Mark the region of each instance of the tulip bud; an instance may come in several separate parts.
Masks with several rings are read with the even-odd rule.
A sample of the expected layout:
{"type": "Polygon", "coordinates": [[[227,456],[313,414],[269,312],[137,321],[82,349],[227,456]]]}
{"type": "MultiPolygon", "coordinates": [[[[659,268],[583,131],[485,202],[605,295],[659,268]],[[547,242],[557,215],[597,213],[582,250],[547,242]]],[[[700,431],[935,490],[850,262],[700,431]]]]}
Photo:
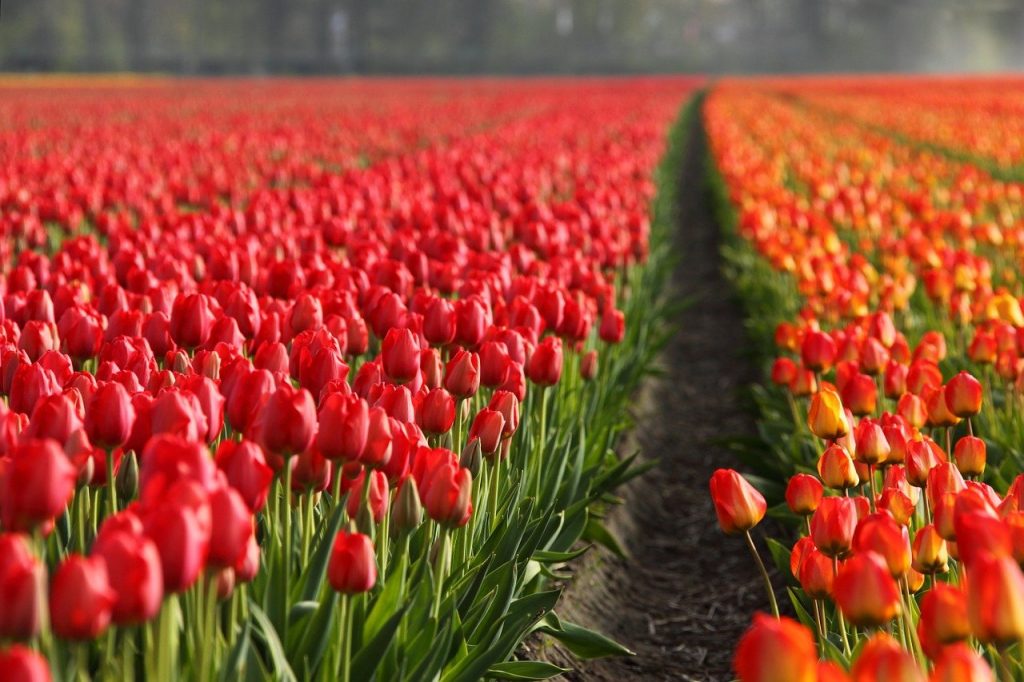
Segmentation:
{"type": "Polygon", "coordinates": [[[817,508],[823,496],[823,485],[817,478],[808,474],[797,474],[789,480],[785,495],[787,504],[791,511],[797,515],[806,516],[812,514],[817,508]]]}
{"type": "Polygon", "coordinates": [[[984,472],[986,464],[986,445],[984,440],[973,436],[964,436],[958,440],[954,450],[954,457],[957,468],[962,475],[980,477],[984,472]]]}
{"type": "Polygon", "coordinates": [[[444,386],[451,394],[461,400],[469,398],[476,394],[480,385],[480,362],[478,354],[468,351],[462,350],[457,352],[447,364],[444,386]]]}
{"type": "Polygon", "coordinates": [[[24,536],[12,533],[2,533],[0,537],[0,639],[28,640],[36,636],[40,628],[39,591],[44,583],[44,569],[39,560],[33,555],[24,536]]]}
{"type": "Polygon", "coordinates": [[[15,645],[5,649],[0,649],[0,678],[12,682],[51,682],[52,678],[47,661],[38,653],[33,650],[20,645],[15,645]]]}
{"type": "Polygon", "coordinates": [[[979,413],[981,409],[983,393],[982,386],[978,380],[967,372],[961,371],[948,382],[945,388],[943,397],[948,410],[958,418],[969,418],[979,413]]]}
{"type": "Polygon", "coordinates": [[[134,451],[130,451],[126,456],[122,457],[116,474],[115,485],[118,497],[122,500],[130,500],[134,498],[138,491],[139,471],[138,462],[134,451]]]}
{"type": "Polygon", "coordinates": [[[811,517],[811,537],[816,547],[828,556],[837,557],[844,555],[850,550],[858,521],[856,504],[853,499],[840,497],[825,497],[811,517]]]}
{"type": "Polygon", "coordinates": [[[796,621],[785,617],[778,619],[759,613],[754,616],[753,624],[738,642],[734,660],[734,668],[740,682],[817,682],[817,655],[813,636],[808,629],[796,621]]]}
{"type": "Polygon", "coordinates": [[[860,481],[853,459],[841,445],[835,444],[828,446],[818,462],[818,472],[822,481],[827,487],[835,489],[845,489],[857,486],[860,481]]]}
{"type": "Polygon", "coordinates": [[[392,510],[393,528],[399,532],[410,532],[419,527],[423,519],[423,509],[415,483],[410,478],[406,478],[399,485],[394,506],[392,510]]]}
{"type": "Polygon", "coordinates": [[[511,438],[518,429],[519,423],[519,401],[514,394],[507,391],[497,390],[493,394],[489,404],[490,408],[501,413],[504,418],[504,425],[502,431],[502,437],[505,439],[511,438]]]}
{"type": "Polygon", "coordinates": [[[925,678],[911,654],[903,648],[887,633],[880,632],[871,637],[861,650],[851,669],[851,678],[853,682],[875,682],[883,680],[887,682],[925,682],[925,678]]]}
{"type": "Polygon", "coordinates": [[[829,388],[823,388],[812,396],[807,420],[808,426],[814,435],[824,440],[831,441],[840,438],[848,433],[850,429],[839,395],[833,390],[829,388]]]}
{"type": "Polygon", "coordinates": [[[720,527],[726,534],[734,534],[746,532],[758,524],[765,515],[767,506],[763,495],[749,484],[743,476],[731,469],[717,469],[710,480],[710,492],[720,527]]]}
{"type": "Polygon", "coordinates": [[[352,595],[367,592],[376,585],[377,571],[373,545],[369,537],[363,534],[340,531],[335,538],[328,566],[328,580],[334,590],[346,595],[352,595]]]}
{"type": "Polygon", "coordinates": [[[480,437],[471,435],[469,441],[463,449],[459,461],[459,466],[468,470],[474,478],[478,476],[482,462],[482,447],[480,437]]]}
{"type": "Polygon", "coordinates": [[[982,642],[1003,646],[1020,641],[1024,636],[1024,579],[1019,568],[1012,558],[982,555],[971,565],[968,583],[968,610],[972,633],[982,642]]]}
{"type": "Polygon", "coordinates": [[[109,625],[116,596],[110,586],[105,562],[99,557],[87,557],[72,554],[55,571],[50,591],[50,618],[54,633],[63,639],[86,640],[97,638],[109,625]]]}
{"type": "Polygon", "coordinates": [[[469,440],[478,440],[483,454],[491,457],[497,451],[504,427],[504,418],[501,412],[488,408],[483,408],[475,417],[469,432],[469,440]]]}

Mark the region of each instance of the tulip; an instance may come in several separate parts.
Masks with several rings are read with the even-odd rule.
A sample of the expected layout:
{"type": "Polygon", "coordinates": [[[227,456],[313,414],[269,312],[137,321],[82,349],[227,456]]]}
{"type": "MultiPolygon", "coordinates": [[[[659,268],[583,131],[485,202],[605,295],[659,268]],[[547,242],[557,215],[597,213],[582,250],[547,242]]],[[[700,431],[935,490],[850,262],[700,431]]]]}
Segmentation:
{"type": "Polygon", "coordinates": [[[878,682],[882,680],[889,682],[924,682],[925,678],[911,654],[900,646],[890,635],[881,632],[871,637],[863,647],[851,670],[851,682],[878,682]]]}
{"type": "Polygon", "coordinates": [[[615,344],[619,343],[623,340],[625,332],[625,317],[621,310],[609,309],[602,315],[599,331],[599,335],[602,340],[608,343],[615,344]]]}
{"type": "Polygon", "coordinates": [[[0,639],[28,640],[36,636],[40,628],[39,597],[39,590],[43,584],[43,567],[39,560],[33,555],[24,536],[12,533],[2,533],[0,537],[0,639]]]}
{"type": "Polygon", "coordinates": [[[244,556],[254,531],[252,512],[244,499],[233,487],[221,486],[209,493],[209,501],[212,523],[207,564],[214,568],[226,568],[235,566],[244,556]]]}
{"type": "Polygon", "coordinates": [[[419,360],[420,346],[416,338],[409,329],[393,328],[386,333],[381,348],[381,356],[383,369],[389,378],[396,383],[405,383],[414,377],[419,371],[419,360]]]}
{"type": "Polygon", "coordinates": [[[5,649],[0,649],[0,678],[9,682],[51,682],[52,679],[47,661],[38,652],[19,645],[15,645],[5,649]]]}
{"type": "Polygon", "coordinates": [[[901,578],[911,569],[911,547],[907,528],[899,524],[886,513],[882,512],[868,515],[860,521],[854,535],[853,546],[855,552],[875,552],[885,560],[886,564],[894,578],[901,578]]]}
{"type": "Polygon", "coordinates": [[[209,298],[202,294],[179,295],[174,302],[169,321],[169,330],[174,342],[183,347],[193,349],[206,343],[215,320],[215,316],[209,298]]]}
{"type": "Polygon", "coordinates": [[[409,532],[419,527],[423,519],[423,509],[415,483],[409,477],[400,481],[397,488],[394,505],[392,509],[392,519],[397,532],[409,532]]]}
{"type": "MultiPolygon", "coordinates": [[[[374,523],[380,523],[386,514],[389,497],[389,490],[386,475],[380,470],[370,470],[368,498],[370,516],[374,523]]],[[[364,469],[354,481],[346,503],[346,511],[350,519],[355,520],[360,519],[360,512],[366,509],[364,502],[367,470],[364,469]]]]}
{"type": "Polygon", "coordinates": [[[444,382],[444,386],[452,395],[461,400],[469,398],[476,394],[481,383],[480,370],[480,357],[475,353],[460,349],[447,364],[444,382]]]}
{"type": "Polygon", "coordinates": [[[447,462],[439,464],[427,473],[420,488],[420,495],[427,515],[440,524],[447,527],[462,527],[468,522],[473,510],[471,501],[472,487],[472,476],[467,469],[459,467],[457,462],[447,462]]]}
{"type": "Polygon", "coordinates": [[[878,423],[869,419],[864,419],[858,425],[855,431],[856,446],[855,451],[856,460],[872,466],[886,462],[891,449],[888,441],[882,428],[878,423]]]}
{"type": "Polygon", "coordinates": [[[973,436],[964,436],[958,440],[954,449],[954,458],[957,468],[962,475],[980,477],[984,472],[986,464],[986,444],[984,440],[973,436]]]}
{"type": "Polygon", "coordinates": [[[968,617],[967,595],[960,588],[941,582],[936,582],[924,596],[921,602],[918,632],[923,649],[930,658],[935,658],[945,645],[967,640],[971,633],[968,617]]]}
{"type": "Polygon", "coordinates": [[[585,381],[590,381],[596,376],[598,369],[598,350],[591,350],[582,357],[580,363],[580,372],[581,378],[585,381]]]}
{"type": "Polygon", "coordinates": [[[798,474],[789,479],[787,486],[785,496],[788,507],[795,514],[805,516],[812,514],[817,508],[823,496],[823,487],[821,482],[813,476],[806,474],[798,474]]]}
{"type": "Polygon", "coordinates": [[[355,395],[336,394],[328,395],[323,401],[318,412],[318,430],[316,438],[316,445],[324,457],[336,461],[358,461],[362,456],[366,448],[369,431],[369,408],[365,400],[355,395]]]}
{"type": "Polygon", "coordinates": [[[296,389],[287,384],[283,384],[273,393],[268,396],[256,416],[251,427],[253,439],[261,445],[267,453],[284,456],[288,456],[303,452],[311,445],[316,432],[316,408],[312,397],[308,391],[302,388],[296,389]]]}
{"type": "Polygon", "coordinates": [[[943,572],[947,571],[948,555],[948,549],[945,540],[939,534],[934,525],[929,524],[922,527],[917,531],[912,548],[913,558],[913,568],[919,572],[927,574],[943,572]]]}
{"type": "Polygon", "coordinates": [[[803,590],[813,599],[823,599],[831,597],[834,583],[835,571],[832,559],[811,546],[804,554],[799,564],[799,568],[796,576],[803,590]]]}
{"type": "Polygon", "coordinates": [[[430,389],[419,401],[416,410],[416,422],[427,434],[438,435],[448,432],[454,424],[456,407],[454,399],[448,391],[443,388],[430,389]]]}
{"type": "Polygon", "coordinates": [[[850,429],[839,395],[833,390],[829,388],[823,388],[813,395],[810,405],[807,422],[809,428],[814,435],[824,440],[833,441],[847,434],[850,429]]]}
{"type": "Polygon", "coordinates": [[[122,445],[131,434],[136,415],[130,396],[121,384],[114,382],[109,382],[96,389],[88,403],[84,424],[91,441],[100,446],[110,449],[122,445]]]}
{"type": "Polygon", "coordinates": [[[853,459],[843,446],[836,444],[831,444],[824,452],[818,462],[817,466],[819,475],[824,485],[836,489],[847,489],[857,486],[860,481],[853,459]]]}
{"type": "Polygon", "coordinates": [[[335,537],[327,570],[328,581],[334,590],[345,595],[352,595],[367,592],[376,585],[377,571],[373,546],[369,537],[360,533],[350,533],[341,530],[335,537]]]}
{"type": "Polygon", "coordinates": [[[160,557],[165,593],[185,592],[195,582],[205,564],[209,548],[211,525],[209,502],[198,487],[188,481],[183,481],[175,487],[187,486],[194,500],[186,504],[169,499],[149,513],[145,520],[145,534],[156,546],[160,557]]]}
{"type": "Polygon", "coordinates": [[[97,638],[109,625],[117,595],[110,587],[106,563],[99,557],[88,557],[72,554],[60,564],[55,573],[50,590],[50,619],[54,633],[61,638],[76,640],[87,640],[97,638]]]}
{"type": "Polygon", "coordinates": [[[866,374],[856,374],[841,390],[842,403],[856,416],[863,416],[872,414],[876,411],[877,393],[876,385],[873,378],[866,374]]]}
{"type": "Polygon", "coordinates": [[[560,338],[548,336],[534,350],[526,366],[526,373],[531,382],[540,386],[551,386],[558,383],[562,373],[563,361],[562,344],[560,338]]]}
{"type": "Polygon", "coordinates": [[[484,455],[491,456],[497,451],[504,427],[504,418],[501,412],[488,408],[483,408],[474,419],[469,432],[469,441],[477,440],[484,455]]]}
{"type": "Polygon", "coordinates": [[[73,495],[78,473],[58,443],[53,440],[26,440],[12,449],[5,467],[0,466],[0,519],[7,530],[28,531],[48,522],[63,513],[73,495]]]}
{"type": "Polygon", "coordinates": [[[1019,568],[1012,558],[982,555],[970,567],[970,578],[968,582],[968,612],[972,634],[983,642],[1003,646],[1020,641],[1024,636],[1024,579],[1019,568]]]}
{"type": "Polygon", "coordinates": [[[851,549],[858,518],[856,504],[853,499],[840,497],[825,497],[811,517],[811,537],[816,547],[828,556],[835,558],[844,555],[851,549]]]}
{"type": "Polygon", "coordinates": [[[372,407],[368,413],[368,426],[366,447],[359,461],[370,467],[383,467],[387,465],[392,456],[394,439],[392,425],[387,414],[381,407],[372,407]]]}
{"type": "Polygon", "coordinates": [[[944,459],[942,451],[930,439],[910,441],[906,444],[907,459],[906,464],[907,480],[916,487],[922,488],[926,486],[930,471],[944,459]]]}
{"type": "Polygon", "coordinates": [[[163,580],[160,557],[155,544],[145,536],[125,530],[116,529],[108,532],[102,532],[94,544],[92,554],[102,559],[106,566],[109,584],[115,596],[112,612],[112,621],[119,625],[139,624],[154,618],[158,612],[163,598],[163,580]]]}
{"type": "Polygon", "coordinates": [[[935,659],[935,666],[930,677],[930,682],[994,682],[994,675],[984,659],[970,647],[965,644],[955,644],[944,648],[937,655],[935,659]]]}
{"type": "Polygon", "coordinates": [[[801,343],[801,358],[804,365],[810,370],[818,373],[827,371],[835,362],[837,355],[837,345],[830,335],[820,331],[812,330],[805,334],[801,343]]]}
{"type": "Polygon", "coordinates": [[[981,383],[968,372],[961,371],[948,382],[944,390],[943,398],[949,412],[960,418],[969,418],[978,414],[981,410],[983,393],[981,383]]]}
{"type": "Polygon", "coordinates": [[[849,675],[837,664],[831,661],[819,661],[817,668],[817,682],[849,682],[849,675]]]}
{"type": "Polygon", "coordinates": [[[713,475],[710,481],[711,495],[720,527],[727,534],[744,533],[758,524],[764,516],[767,506],[764,497],[735,470],[719,469],[713,475]]]}
{"type": "Polygon", "coordinates": [[[798,367],[795,374],[789,384],[789,389],[792,396],[796,398],[806,397],[815,393],[818,389],[818,382],[815,375],[812,371],[802,367],[798,367]]]}
{"type": "Polygon", "coordinates": [[[753,624],[741,638],[737,646],[733,665],[740,682],[817,682],[817,654],[813,637],[810,631],[798,622],[788,618],[775,619],[762,614],[755,614],[753,624]]]}
{"type": "Polygon", "coordinates": [[[855,625],[865,627],[880,627],[900,614],[900,591],[883,556],[871,551],[856,554],[843,565],[835,579],[833,593],[836,603],[846,618],[855,625]]]}
{"type": "Polygon", "coordinates": [[[894,488],[885,488],[882,492],[876,504],[878,509],[885,511],[900,524],[905,526],[909,526],[915,514],[916,507],[912,499],[905,493],[901,490],[894,488]]]}
{"type": "Polygon", "coordinates": [[[217,450],[215,459],[217,468],[225,474],[228,484],[239,493],[252,514],[260,512],[266,503],[274,471],[268,466],[262,450],[255,442],[245,440],[241,441],[223,440],[217,450]]]}
{"type": "Polygon", "coordinates": [[[790,358],[784,357],[779,357],[773,363],[770,374],[770,378],[773,383],[778,386],[788,386],[794,379],[798,370],[797,366],[790,358]]]}

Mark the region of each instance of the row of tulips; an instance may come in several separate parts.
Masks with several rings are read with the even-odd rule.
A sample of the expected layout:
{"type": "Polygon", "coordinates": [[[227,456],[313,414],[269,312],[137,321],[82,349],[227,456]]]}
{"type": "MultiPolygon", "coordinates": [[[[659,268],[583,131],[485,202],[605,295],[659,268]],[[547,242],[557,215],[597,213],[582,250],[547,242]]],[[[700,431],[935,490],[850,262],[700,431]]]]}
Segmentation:
{"type": "MultiPolygon", "coordinates": [[[[1015,268],[1020,189],[966,163],[804,103],[800,82],[754,84],[726,83],[709,96],[705,110],[723,218],[736,234],[726,253],[770,368],[768,385],[755,390],[762,416],[760,443],[744,452],[751,476],[724,469],[714,475],[710,490],[724,531],[743,534],[760,563],[752,530],[769,513],[790,524],[796,543],[767,542],[787,586],[789,614],[759,615],[736,649],[736,671],[742,680],[970,680],[1017,679],[1024,667],[1024,548],[1019,409],[1020,402],[1018,330],[1024,325],[1015,268]]],[[[844,97],[819,84],[807,85],[816,101],[844,97]]],[[[772,584],[765,570],[766,586],[775,606],[772,584]]]]}
{"type": "MultiPolygon", "coordinates": [[[[665,271],[663,252],[650,242],[656,166],[673,116],[690,82],[663,81],[517,84],[499,92],[484,82],[448,97],[442,85],[388,84],[385,106],[373,100],[378,84],[224,85],[245,95],[241,103],[172,83],[87,91],[38,90],[3,114],[27,131],[2,143],[27,154],[26,162],[5,166],[0,195],[8,263],[0,287],[0,679],[84,679],[544,679],[562,670],[544,662],[513,659],[529,633],[550,634],[583,658],[625,652],[618,644],[555,616],[560,567],[580,554],[579,541],[614,542],[599,521],[610,491],[641,469],[613,451],[628,390],[644,375],[658,341],[656,293],[665,271]],[[388,141],[405,134],[389,128],[394,106],[406,110],[423,149],[407,149],[352,130],[364,118],[388,141]],[[488,114],[436,130],[438,112],[463,108],[488,114]],[[340,128],[315,112],[346,107],[340,128]],[[352,143],[332,150],[338,135],[352,143]]],[[[661,172],[670,173],[678,153],[667,155],[661,172]]],[[[654,228],[668,220],[659,207],[654,228]]]]}

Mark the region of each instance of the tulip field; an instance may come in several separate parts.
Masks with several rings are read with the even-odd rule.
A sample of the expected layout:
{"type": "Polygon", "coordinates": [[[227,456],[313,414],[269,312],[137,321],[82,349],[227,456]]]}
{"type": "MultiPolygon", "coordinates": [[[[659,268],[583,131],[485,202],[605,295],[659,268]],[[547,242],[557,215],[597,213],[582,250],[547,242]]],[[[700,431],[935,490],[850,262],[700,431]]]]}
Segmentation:
{"type": "Polygon", "coordinates": [[[786,584],[771,600],[775,615],[758,614],[738,645],[734,667],[741,680],[1018,680],[1024,673],[1024,430],[1020,417],[1024,362],[1021,266],[1024,172],[1018,140],[1020,81],[841,78],[723,83],[708,95],[703,115],[716,168],[713,179],[724,227],[730,234],[724,257],[748,313],[753,339],[770,370],[755,392],[760,415],[760,447],[739,446],[748,477],[724,468],[710,482],[721,529],[753,541],[750,531],[767,515],[779,521],[767,548],[786,584]]]}
{"type": "Polygon", "coordinates": [[[628,395],[648,370],[659,339],[655,317],[665,266],[665,216],[654,203],[671,127],[695,81],[683,79],[608,81],[198,81],[56,78],[0,82],[0,320],[0,680],[407,680],[544,679],[563,669],[522,655],[519,646],[529,636],[558,641],[580,659],[626,653],[622,645],[556,615],[562,568],[594,543],[614,543],[601,522],[612,490],[644,469],[634,458],[615,455],[628,395]]]}
{"type": "MultiPolygon", "coordinates": [[[[556,79],[182,80],[123,76],[0,80],[0,682],[103,680],[541,680],[638,652],[671,657],[716,618],[716,604],[698,619],[677,598],[692,575],[649,586],[645,633],[578,621],[571,600],[588,598],[606,626],[629,615],[569,586],[583,567],[616,555],[632,580],[627,547],[645,541],[679,566],[698,554],[747,553],[763,611],[747,609],[727,639],[735,678],[743,682],[1024,680],[1024,128],[1024,81],[1016,78],[556,79]],[[750,435],[716,433],[728,456],[693,476],[671,452],[631,452],[622,436],[645,427],[633,398],[642,386],[676,379],[664,360],[675,337],[722,333],[689,324],[678,272],[685,268],[693,197],[703,198],[730,291],[712,290],[712,299],[737,299],[737,335],[751,352],[750,435]],[[638,491],[716,535],[711,547],[678,530],[620,522],[638,491]],[[666,468],[709,487],[710,499],[650,492],[672,480],[666,468]],[[642,647],[662,627],[684,640],[642,647]],[[705,177],[680,182],[684,158],[705,177]]],[[[718,679],[703,650],[690,679],[718,679]]],[[[594,679],[638,679],[628,665],[594,679]]],[[[702,449],[687,431],[672,447],[702,449]]],[[[699,578],[719,582],[729,588],[728,570],[699,578]]],[[[740,372],[723,356],[713,371],[740,372]]]]}

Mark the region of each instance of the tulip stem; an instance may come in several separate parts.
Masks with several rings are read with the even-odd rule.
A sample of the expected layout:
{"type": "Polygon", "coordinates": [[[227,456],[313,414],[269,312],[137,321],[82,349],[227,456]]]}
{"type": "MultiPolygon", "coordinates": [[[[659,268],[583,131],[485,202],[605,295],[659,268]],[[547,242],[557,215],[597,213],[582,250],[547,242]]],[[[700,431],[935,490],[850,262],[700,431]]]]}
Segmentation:
{"type": "Polygon", "coordinates": [[[450,561],[451,549],[451,545],[449,529],[445,526],[441,526],[438,541],[435,568],[436,581],[434,598],[431,615],[435,618],[439,616],[444,584],[450,561]]]}
{"type": "MultiPolygon", "coordinates": [[[[291,575],[292,525],[290,500],[292,477],[292,468],[290,458],[285,458],[283,488],[283,497],[281,501],[283,505],[283,531],[284,536],[283,551],[284,585],[290,588],[291,584],[291,575]]],[[[287,635],[287,615],[289,606],[286,593],[285,600],[285,617],[282,622],[283,635],[287,635]]]]}
{"type": "Polygon", "coordinates": [[[351,597],[346,594],[342,594],[340,602],[341,653],[341,665],[340,678],[341,682],[349,682],[351,675],[351,638],[352,624],[350,603],[351,597]]]}
{"type": "Polygon", "coordinates": [[[1014,677],[1012,671],[1008,647],[999,647],[1000,677],[1003,682],[1014,682],[1014,677]]]}
{"type": "MultiPolygon", "coordinates": [[[[850,646],[844,617],[837,603],[836,608],[836,615],[839,623],[841,636],[844,646],[844,652],[848,658],[853,653],[850,646]]],[[[838,575],[838,558],[833,557],[833,573],[834,577],[838,575]]]]}
{"type": "Polygon", "coordinates": [[[106,465],[107,481],[109,496],[109,508],[111,516],[117,513],[116,482],[115,484],[113,450],[108,450],[106,454],[106,465]]]}
{"type": "Polygon", "coordinates": [[[770,577],[754,543],[754,542],[749,530],[744,533],[749,548],[759,569],[764,582],[774,616],[778,619],[780,614],[770,577]]]}
{"type": "Polygon", "coordinates": [[[876,508],[876,501],[877,497],[874,464],[868,464],[868,476],[870,487],[870,491],[871,495],[870,500],[870,508],[872,513],[874,513],[876,508]]]}

